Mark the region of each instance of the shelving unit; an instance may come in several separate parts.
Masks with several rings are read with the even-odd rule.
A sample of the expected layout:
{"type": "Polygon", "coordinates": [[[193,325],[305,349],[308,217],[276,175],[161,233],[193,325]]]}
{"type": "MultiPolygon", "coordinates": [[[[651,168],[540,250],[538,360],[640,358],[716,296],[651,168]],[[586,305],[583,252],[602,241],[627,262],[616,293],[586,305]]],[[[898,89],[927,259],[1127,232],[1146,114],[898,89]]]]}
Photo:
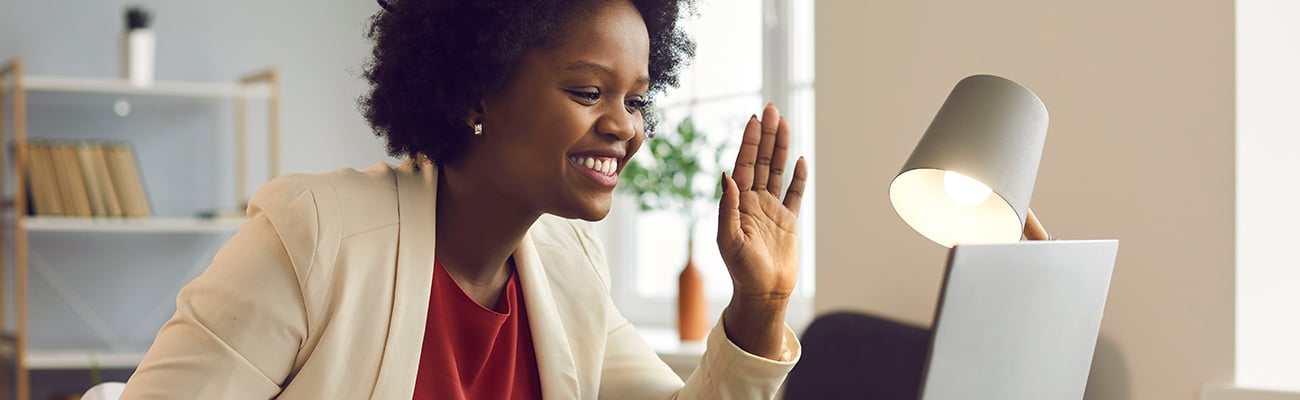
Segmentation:
{"type": "MultiPolygon", "coordinates": [[[[30,370],[108,368],[134,368],[143,356],[143,352],[94,349],[30,349],[28,336],[29,320],[28,288],[30,253],[29,234],[84,235],[165,235],[231,233],[244,221],[236,218],[163,217],[141,218],[87,218],[27,216],[27,184],[23,169],[27,164],[27,94],[33,93],[109,94],[136,97],[181,97],[226,100],[234,101],[234,149],[235,205],[246,205],[248,125],[247,110],[249,100],[264,100],[267,105],[267,140],[269,177],[279,175],[279,74],[273,69],[247,75],[235,82],[157,82],[148,86],[133,86],[124,80],[26,75],[22,61],[17,59],[0,66],[0,104],[11,95],[13,122],[0,120],[0,144],[12,146],[16,161],[11,164],[6,160],[8,152],[0,151],[0,189],[5,187],[5,179],[15,179],[11,218],[7,218],[0,232],[0,244],[12,230],[14,237],[14,289],[16,328],[12,330],[12,348],[6,351],[14,361],[16,394],[19,400],[28,400],[31,393],[30,370]],[[12,138],[5,129],[5,123],[12,123],[12,138]]],[[[37,265],[38,273],[45,279],[64,279],[45,266],[37,265]]],[[[0,292],[0,323],[4,323],[7,307],[4,294],[0,292]]],[[[78,296],[63,289],[58,295],[65,298],[78,296]]],[[[4,288],[4,274],[0,274],[0,290],[4,288]]],[[[75,302],[86,302],[76,297],[75,302]]]]}

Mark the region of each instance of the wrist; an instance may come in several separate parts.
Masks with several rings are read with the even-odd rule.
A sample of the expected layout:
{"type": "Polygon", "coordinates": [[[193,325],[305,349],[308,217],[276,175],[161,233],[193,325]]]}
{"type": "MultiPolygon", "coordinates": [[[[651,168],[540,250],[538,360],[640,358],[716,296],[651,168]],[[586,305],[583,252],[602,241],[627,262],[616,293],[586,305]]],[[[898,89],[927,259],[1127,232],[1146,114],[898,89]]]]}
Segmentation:
{"type": "Polygon", "coordinates": [[[788,305],[790,298],[790,294],[778,294],[770,293],[750,295],[737,293],[734,293],[728,305],[728,309],[735,309],[746,314],[759,315],[776,315],[779,319],[783,320],[785,311],[788,305]]]}
{"type": "Polygon", "coordinates": [[[728,338],[740,348],[752,354],[774,360],[780,360],[782,352],[782,338],[785,328],[785,301],[779,300],[744,298],[733,296],[732,301],[723,312],[723,327],[728,338]]]}

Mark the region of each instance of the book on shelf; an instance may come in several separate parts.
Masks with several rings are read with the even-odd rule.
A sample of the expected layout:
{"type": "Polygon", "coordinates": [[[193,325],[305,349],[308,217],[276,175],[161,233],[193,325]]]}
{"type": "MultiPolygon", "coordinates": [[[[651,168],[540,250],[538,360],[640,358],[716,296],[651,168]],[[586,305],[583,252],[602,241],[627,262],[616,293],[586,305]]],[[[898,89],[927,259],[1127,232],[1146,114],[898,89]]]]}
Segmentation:
{"type": "Polygon", "coordinates": [[[105,215],[111,217],[119,217],[124,215],[121,205],[118,189],[112,184],[111,177],[105,155],[101,147],[93,147],[92,156],[92,167],[95,172],[97,180],[101,186],[105,210],[105,215]]]}
{"type": "Polygon", "coordinates": [[[104,191],[102,187],[96,169],[96,164],[92,154],[99,150],[94,146],[88,143],[81,143],[76,148],[81,174],[85,182],[85,186],[87,194],[88,204],[92,215],[99,216],[107,216],[104,200],[104,191]]]}
{"type": "Polygon", "coordinates": [[[23,169],[26,173],[25,179],[28,184],[29,207],[34,210],[31,214],[42,215],[57,215],[62,214],[62,210],[54,200],[56,195],[52,192],[52,188],[49,184],[52,180],[51,166],[47,164],[48,156],[46,147],[40,143],[29,143],[27,147],[27,167],[23,169]]]}
{"type": "Polygon", "coordinates": [[[41,216],[100,217],[151,217],[150,207],[132,149],[128,144],[116,142],[77,142],[54,140],[28,140],[26,144],[27,161],[23,168],[28,194],[28,214],[41,216]]]}
{"type": "Polygon", "coordinates": [[[103,149],[106,158],[111,180],[117,190],[124,215],[128,217],[150,217],[150,209],[138,171],[133,153],[127,145],[119,143],[107,144],[103,149]]]}
{"type": "Polygon", "coordinates": [[[72,209],[71,215],[78,217],[91,217],[92,213],[85,179],[81,169],[75,145],[62,145],[57,147],[59,162],[62,163],[66,179],[67,194],[70,198],[72,209]]]}

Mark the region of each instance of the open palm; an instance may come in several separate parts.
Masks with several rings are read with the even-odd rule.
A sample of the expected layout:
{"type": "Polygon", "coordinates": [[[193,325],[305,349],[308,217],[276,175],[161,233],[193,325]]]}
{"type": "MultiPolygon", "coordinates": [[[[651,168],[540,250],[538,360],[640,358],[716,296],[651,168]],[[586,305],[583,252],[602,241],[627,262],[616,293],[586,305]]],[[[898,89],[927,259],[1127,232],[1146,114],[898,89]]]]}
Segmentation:
{"type": "Polygon", "coordinates": [[[721,255],[732,277],[735,297],[782,301],[788,298],[796,283],[798,270],[798,214],[808,173],[805,159],[801,157],[795,164],[794,176],[782,202],[781,195],[784,170],[786,166],[790,136],[788,124],[773,105],[769,104],[765,109],[761,121],[756,115],[747,123],[732,177],[722,176],[723,193],[720,202],[717,241],[721,255]]]}

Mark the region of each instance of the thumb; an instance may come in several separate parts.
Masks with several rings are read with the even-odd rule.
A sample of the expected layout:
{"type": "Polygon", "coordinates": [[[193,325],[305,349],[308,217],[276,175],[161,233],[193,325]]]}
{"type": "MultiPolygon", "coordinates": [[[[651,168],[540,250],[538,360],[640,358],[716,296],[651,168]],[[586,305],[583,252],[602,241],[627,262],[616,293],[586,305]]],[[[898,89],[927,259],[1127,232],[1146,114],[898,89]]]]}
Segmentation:
{"type": "Polygon", "coordinates": [[[734,180],[723,172],[721,177],[722,193],[719,205],[718,219],[718,227],[717,240],[719,244],[738,241],[739,237],[738,232],[740,231],[739,190],[734,180]]]}

